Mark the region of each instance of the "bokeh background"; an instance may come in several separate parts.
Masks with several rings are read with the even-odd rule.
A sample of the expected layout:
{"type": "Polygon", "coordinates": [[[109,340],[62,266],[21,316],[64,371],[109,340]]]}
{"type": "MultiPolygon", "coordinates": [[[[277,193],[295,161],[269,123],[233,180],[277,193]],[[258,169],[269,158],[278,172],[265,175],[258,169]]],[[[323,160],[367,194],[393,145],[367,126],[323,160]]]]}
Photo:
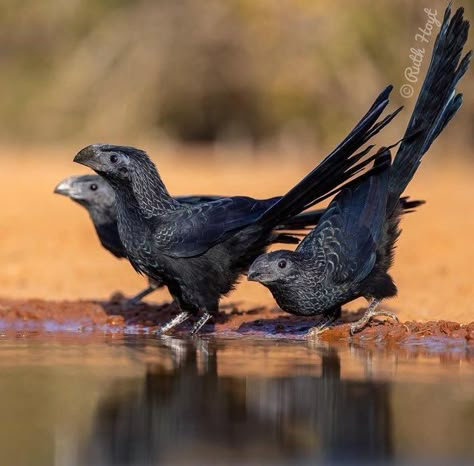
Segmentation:
{"type": "MultiPolygon", "coordinates": [[[[428,5],[412,0],[393,0],[348,2],[341,0],[179,0],[0,0],[0,196],[3,204],[0,219],[0,294],[9,297],[75,298],[106,297],[116,290],[132,293],[145,284],[124,261],[118,261],[101,248],[84,210],[51,192],[61,178],[86,171],[71,162],[75,152],[94,141],[131,145],[147,149],[172,192],[269,196],[285,192],[341,140],[388,82],[394,85],[392,108],[405,104],[405,112],[376,140],[381,144],[392,143],[402,135],[417,96],[404,100],[399,92],[418,28],[426,25],[425,7],[437,10],[440,21],[446,4],[437,0],[428,5]]],[[[472,281],[474,214],[473,160],[474,82],[471,69],[460,85],[465,97],[462,109],[428,155],[406,193],[429,202],[403,221],[404,232],[400,241],[394,271],[401,295],[388,303],[406,317],[468,319],[473,317],[474,286],[472,281]]],[[[254,284],[244,284],[229,299],[254,305],[272,303],[268,291],[254,284]]],[[[435,27],[416,87],[417,92],[428,66],[435,27]]],[[[465,5],[467,18],[473,19],[474,0],[455,1],[455,6],[465,5]]],[[[156,300],[169,299],[165,291],[154,295],[156,300]]]]}
{"type": "MultiPolygon", "coordinates": [[[[98,138],[132,141],[139,139],[205,144],[243,142],[254,145],[314,144],[324,148],[342,135],[377,91],[388,83],[398,86],[404,82],[403,71],[409,63],[409,50],[416,45],[414,35],[426,22],[425,5],[412,0],[368,1],[270,0],[129,0],[1,0],[0,5],[1,72],[0,81],[3,90],[0,102],[1,137],[9,141],[58,143],[72,139],[80,141],[98,138]]],[[[462,122],[456,121],[456,132],[472,141],[472,131],[466,131],[473,116],[474,93],[467,93],[462,122]]],[[[446,2],[437,0],[427,6],[441,19],[446,2]]],[[[467,0],[454,6],[464,5],[470,18],[474,1],[467,0]]],[[[404,100],[395,95],[395,104],[404,100]]]]}

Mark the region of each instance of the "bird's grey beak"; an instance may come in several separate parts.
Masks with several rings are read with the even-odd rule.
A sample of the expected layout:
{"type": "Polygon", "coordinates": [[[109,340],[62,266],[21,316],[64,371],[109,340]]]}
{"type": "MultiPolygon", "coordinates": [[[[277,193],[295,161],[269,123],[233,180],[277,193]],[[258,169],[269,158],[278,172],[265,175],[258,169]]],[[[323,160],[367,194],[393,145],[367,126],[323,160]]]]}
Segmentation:
{"type": "Polygon", "coordinates": [[[99,144],[95,144],[86,147],[77,153],[73,160],[75,162],[81,164],[90,168],[94,170],[100,170],[100,165],[99,156],[101,152],[99,144]]]}
{"type": "Polygon", "coordinates": [[[252,265],[249,270],[247,276],[247,280],[250,281],[256,281],[256,282],[260,281],[259,279],[261,276],[261,272],[259,271],[252,265]]]}
{"type": "Polygon", "coordinates": [[[253,281],[258,282],[265,285],[273,282],[274,278],[272,272],[271,274],[270,266],[265,258],[260,257],[255,260],[253,264],[249,267],[247,278],[249,281],[253,281]]]}
{"type": "Polygon", "coordinates": [[[54,193],[66,196],[72,199],[77,201],[82,199],[83,195],[81,187],[76,183],[76,177],[73,176],[65,179],[58,184],[54,189],[54,193]]]}
{"type": "Polygon", "coordinates": [[[72,183],[72,178],[66,178],[66,179],[62,181],[55,187],[54,192],[54,193],[62,195],[68,196],[71,194],[73,186],[72,183]]]}
{"type": "Polygon", "coordinates": [[[258,281],[259,272],[252,272],[248,271],[250,272],[247,275],[247,280],[250,281],[258,281]]]}

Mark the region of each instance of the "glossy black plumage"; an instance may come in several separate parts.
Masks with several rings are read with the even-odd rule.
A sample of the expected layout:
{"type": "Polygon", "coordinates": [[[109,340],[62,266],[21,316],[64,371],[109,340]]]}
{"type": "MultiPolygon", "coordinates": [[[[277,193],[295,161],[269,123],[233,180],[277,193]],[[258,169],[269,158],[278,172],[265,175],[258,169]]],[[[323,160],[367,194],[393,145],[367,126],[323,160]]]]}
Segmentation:
{"type": "MultiPolygon", "coordinates": [[[[117,258],[126,258],[126,252],[120,239],[117,223],[117,215],[114,191],[106,181],[101,177],[97,175],[84,175],[70,177],[61,181],[56,187],[54,192],[58,194],[64,195],[81,205],[88,211],[100,242],[102,246],[117,258]]],[[[157,280],[149,279],[149,286],[137,294],[128,301],[131,304],[135,304],[155,290],[163,286],[162,282],[157,280]]],[[[189,204],[193,204],[210,201],[218,198],[218,196],[178,196],[177,199],[181,202],[189,204]]]]}
{"type": "Polygon", "coordinates": [[[462,99],[462,94],[456,95],[455,87],[466,71],[469,64],[471,52],[461,60],[462,50],[467,39],[469,23],[463,19],[463,10],[459,9],[451,19],[449,6],[434,47],[433,58],[405,135],[392,165],[389,160],[389,151],[385,150],[385,160],[377,172],[340,192],[330,204],[317,227],[300,243],[295,252],[277,251],[259,257],[251,266],[248,277],[263,284],[269,288],[281,308],[290,313],[304,315],[326,315],[329,321],[338,317],[341,305],[361,296],[374,301],[361,322],[352,326],[352,331],[360,330],[376,312],[375,307],[378,301],[396,294],[396,287],[388,272],[392,262],[395,243],[400,231],[398,226],[401,214],[406,206],[399,200],[419,165],[423,156],[460,107],[462,99]]]}
{"type": "MultiPolygon", "coordinates": [[[[54,192],[68,197],[84,207],[88,212],[102,246],[118,258],[126,258],[126,253],[118,232],[116,204],[114,191],[107,181],[98,175],[71,176],[61,181],[56,187],[54,192]]],[[[281,233],[275,237],[275,242],[290,243],[297,243],[299,234],[304,230],[317,224],[324,210],[314,210],[299,215],[291,219],[287,223],[276,228],[281,233]]],[[[222,196],[198,195],[178,196],[176,198],[179,202],[190,205],[213,201],[222,198],[222,196]]],[[[130,303],[136,303],[153,291],[163,286],[163,282],[150,279],[148,287],[129,300],[130,303]]],[[[275,202],[276,198],[270,202],[275,202]]]]}
{"type": "Polygon", "coordinates": [[[364,285],[371,286],[375,265],[382,270],[389,268],[391,261],[391,248],[398,233],[398,221],[389,225],[390,233],[383,231],[386,210],[390,164],[389,153],[386,149],[387,158],[379,172],[360,182],[341,191],[330,204],[317,227],[303,240],[295,251],[277,251],[260,256],[250,267],[248,278],[261,283],[268,287],[282,309],[288,312],[299,315],[324,315],[331,316],[339,314],[341,305],[359,296],[384,297],[396,294],[396,288],[388,275],[383,275],[373,291],[364,285]]]}
{"type": "Polygon", "coordinates": [[[398,111],[385,117],[381,122],[377,121],[388,103],[391,86],[383,91],[365,116],[343,142],[306,177],[284,196],[264,201],[245,197],[231,197],[191,206],[180,203],[170,196],[154,165],[144,152],[134,148],[99,144],[86,147],[77,154],[74,160],[93,169],[110,183],[116,195],[119,234],[130,261],[137,271],[155,279],[162,279],[184,313],[166,327],[165,331],[193,314],[203,312],[203,318],[196,324],[195,331],[213,314],[217,313],[220,296],[230,291],[241,273],[247,270],[249,265],[276,237],[275,228],[292,220],[296,215],[334,192],[340,185],[360,172],[373,159],[366,156],[370,148],[357,152],[368,140],[390,122],[398,111]]]}

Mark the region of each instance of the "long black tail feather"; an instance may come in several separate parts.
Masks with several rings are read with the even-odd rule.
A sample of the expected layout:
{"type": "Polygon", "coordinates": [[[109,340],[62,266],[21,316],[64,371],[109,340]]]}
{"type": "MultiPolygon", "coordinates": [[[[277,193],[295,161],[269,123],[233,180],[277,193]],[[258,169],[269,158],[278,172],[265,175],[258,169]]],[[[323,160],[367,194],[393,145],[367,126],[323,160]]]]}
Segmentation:
{"type": "Polygon", "coordinates": [[[371,148],[357,152],[366,142],[388,124],[398,113],[400,109],[388,115],[382,121],[376,122],[388,104],[392,86],[388,86],[378,97],[367,113],[343,141],[310,173],[275,204],[262,215],[257,224],[272,227],[279,224],[287,222],[287,220],[323,199],[329,193],[342,185],[360,172],[373,160],[375,156],[362,160],[371,148]]]}
{"type": "Polygon", "coordinates": [[[467,40],[469,28],[469,22],[463,18],[464,8],[459,8],[451,19],[451,5],[446,10],[441,28],[435,42],[431,62],[412,115],[405,134],[405,138],[400,146],[392,166],[389,192],[388,211],[393,210],[397,204],[400,196],[408,185],[421,162],[423,156],[461,106],[462,102],[462,94],[456,94],[456,86],[465,73],[470,63],[472,52],[468,52],[461,61],[462,51],[467,40]],[[416,137],[409,136],[418,133],[416,137]]]}

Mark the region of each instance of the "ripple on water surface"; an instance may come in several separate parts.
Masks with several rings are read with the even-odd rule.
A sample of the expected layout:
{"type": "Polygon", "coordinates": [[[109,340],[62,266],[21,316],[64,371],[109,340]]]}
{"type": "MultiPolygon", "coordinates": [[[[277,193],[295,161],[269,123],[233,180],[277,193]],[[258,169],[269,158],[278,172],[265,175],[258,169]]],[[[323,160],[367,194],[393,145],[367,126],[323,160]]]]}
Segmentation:
{"type": "Polygon", "coordinates": [[[0,464],[137,465],[154,464],[368,464],[398,463],[467,464],[474,459],[473,431],[474,401],[474,356],[468,349],[437,353],[416,348],[368,349],[345,343],[331,344],[273,339],[236,338],[232,339],[206,338],[191,339],[136,337],[118,334],[57,332],[52,334],[19,332],[15,338],[0,338],[0,409],[3,421],[0,425],[0,464]]]}

